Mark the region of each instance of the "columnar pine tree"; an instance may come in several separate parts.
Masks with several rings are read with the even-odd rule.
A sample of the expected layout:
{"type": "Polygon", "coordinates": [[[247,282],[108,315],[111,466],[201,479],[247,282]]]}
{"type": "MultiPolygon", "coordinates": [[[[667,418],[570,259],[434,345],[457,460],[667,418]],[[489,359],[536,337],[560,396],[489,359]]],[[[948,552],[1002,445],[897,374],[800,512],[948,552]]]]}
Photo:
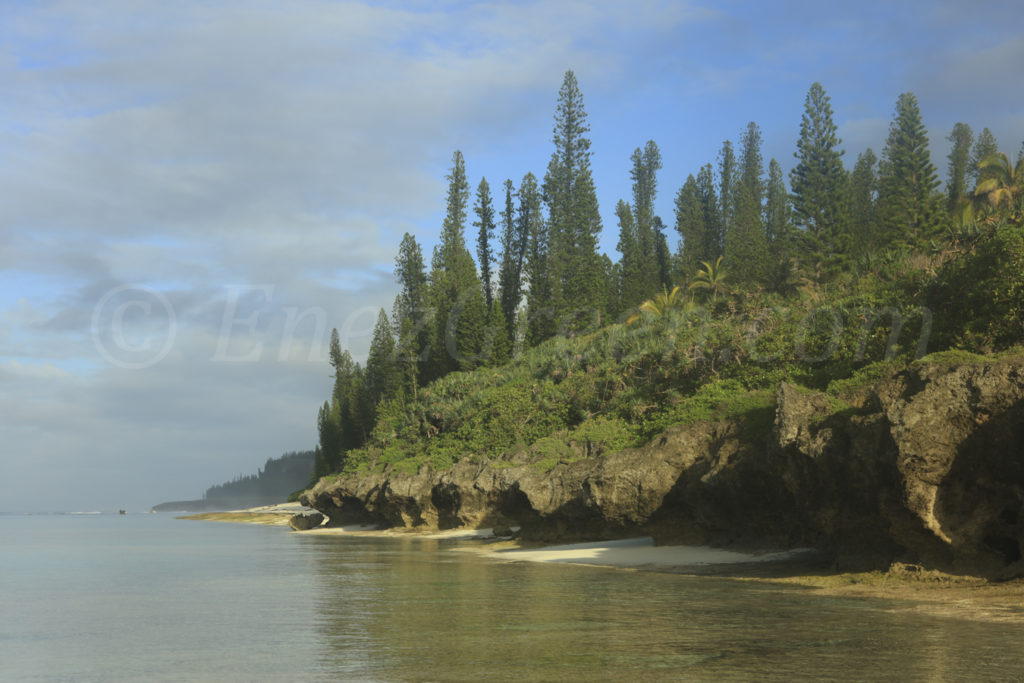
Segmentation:
{"type": "Polygon", "coordinates": [[[573,71],[567,71],[560,89],[553,136],[554,150],[543,183],[543,196],[549,210],[550,253],[548,260],[551,284],[551,306],[561,329],[568,331],[590,325],[592,318],[580,312],[603,311],[607,305],[603,299],[606,286],[603,281],[604,271],[596,246],[602,226],[590,166],[590,139],[586,136],[589,128],[581,94],[573,71]]]}
{"type": "Polygon", "coordinates": [[[846,178],[841,159],[844,151],[837,148],[840,144],[829,97],[820,83],[814,82],[807,93],[795,155],[797,163],[790,173],[794,218],[797,225],[805,229],[808,257],[816,279],[820,279],[821,269],[833,249],[833,244],[845,227],[844,189],[846,178]]]}
{"type": "Polygon", "coordinates": [[[316,478],[320,477],[340,469],[343,463],[343,455],[344,451],[341,444],[341,429],[337,405],[332,406],[330,402],[325,402],[318,412],[317,421],[320,461],[315,463],[316,470],[314,474],[316,478]]]}
{"type": "Polygon", "coordinates": [[[334,369],[334,391],[331,397],[332,404],[338,404],[338,413],[342,431],[341,440],[342,450],[357,449],[362,443],[354,426],[354,419],[353,408],[351,402],[352,384],[355,380],[355,370],[357,366],[347,350],[341,350],[340,345],[336,345],[338,331],[334,330],[331,335],[332,365],[334,369]],[[335,355],[334,348],[339,348],[336,361],[333,359],[335,355]]]}
{"type": "Polygon", "coordinates": [[[724,244],[725,228],[723,216],[715,188],[715,179],[710,162],[700,169],[696,178],[697,185],[700,193],[705,224],[705,242],[702,249],[706,257],[699,260],[713,261],[722,255],[724,244]]]}
{"type": "Polygon", "coordinates": [[[754,199],[754,203],[760,206],[765,191],[763,160],[761,149],[762,138],[760,129],[756,123],[751,121],[741,136],[741,151],[738,169],[739,175],[734,190],[734,204],[738,210],[740,202],[744,195],[748,195],[754,199]]]}
{"type": "Polygon", "coordinates": [[[400,293],[394,301],[392,312],[392,328],[394,335],[394,351],[393,355],[395,368],[396,393],[404,397],[417,398],[420,383],[418,374],[419,368],[419,359],[415,346],[415,330],[412,319],[399,315],[402,308],[402,298],[400,293]]]}
{"type": "Polygon", "coordinates": [[[341,447],[343,451],[359,447],[362,443],[360,436],[354,425],[353,407],[350,403],[351,393],[357,366],[353,361],[349,352],[341,348],[339,336],[335,328],[331,334],[330,351],[330,362],[334,370],[334,377],[335,381],[331,399],[331,405],[336,407],[341,434],[341,447]]]}
{"type": "Polygon", "coordinates": [[[766,188],[764,219],[766,237],[774,252],[788,251],[790,239],[791,209],[790,203],[781,166],[773,157],[769,164],[768,180],[766,188]]]}
{"type": "Polygon", "coordinates": [[[969,188],[971,191],[984,177],[979,168],[980,165],[985,159],[998,152],[998,144],[990,129],[986,127],[978,136],[973,147],[970,158],[968,176],[971,184],[969,188]]]}
{"type": "Polygon", "coordinates": [[[937,197],[934,190],[940,185],[936,170],[930,159],[928,136],[922,120],[916,97],[911,93],[902,93],[898,99],[895,116],[890,126],[889,136],[883,153],[879,179],[880,207],[878,218],[883,232],[882,243],[903,243],[916,244],[931,237],[938,224],[937,197]]]}
{"type": "Polygon", "coordinates": [[[399,299],[396,309],[396,320],[407,318],[418,324],[427,313],[424,309],[426,305],[427,291],[427,277],[421,248],[414,236],[409,233],[404,233],[395,262],[395,276],[400,288],[399,299]]]}
{"type": "Polygon", "coordinates": [[[489,187],[486,178],[482,178],[478,186],[476,201],[474,208],[477,218],[473,225],[478,229],[477,250],[479,273],[484,290],[486,308],[490,310],[493,299],[492,278],[492,265],[495,261],[491,245],[495,235],[494,211],[489,187]]]}
{"type": "Polygon", "coordinates": [[[766,276],[769,286],[778,288],[784,285],[792,268],[792,258],[794,253],[793,234],[791,223],[791,207],[781,166],[773,157],[769,164],[768,180],[765,192],[764,215],[763,219],[766,239],[770,256],[768,272],[766,276]]]}
{"type": "Polygon", "coordinates": [[[973,141],[973,134],[969,124],[957,122],[947,140],[952,143],[952,148],[948,158],[949,179],[947,183],[947,207],[950,212],[955,211],[968,197],[970,191],[967,187],[971,148],[973,141]]]}
{"type": "Polygon", "coordinates": [[[662,220],[659,216],[655,216],[653,227],[655,242],[655,258],[657,266],[658,284],[660,288],[665,288],[670,289],[673,283],[672,264],[672,259],[665,232],[665,226],[662,220]]]}
{"type": "Polygon", "coordinates": [[[338,331],[334,328],[331,335],[329,351],[329,361],[335,372],[334,377],[335,381],[330,400],[324,403],[318,412],[317,422],[319,442],[315,458],[314,480],[338,469],[342,466],[344,452],[352,446],[351,430],[351,426],[346,429],[348,415],[347,404],[349,387],[353,370],[353,363],[348,352],[341,349],[338,331]]]}
{"type": "Polygon", "coordinates": [[[352,442],[358,447],[365,444],[373,427],[375,415],[375,407],[370,400],[367,390],[364,370],[357,362],[353,369],[347,402],[350,411],[349,424],[352,442]]]}
{"type": "Polygon", "coordinates": [[[318,443],[315,447],[314,452],[314,465],[309,486],[311,487],[315,485],[319,479],[329,473],[329,467],[323,455],[323,452],[318,443]]]}
{"type": "Polygon", "coordinates": [[[764,193],[763,164],[760,150],[761,134],[757,124],[751,121],[742,137],[742,147],[739,166],[739,174],[733,187],[733,216],[731,225],[725,236],[725,260],[729,265],[735,281],[753,283],[767,277],[769,265],[766,234],[762,224],[762,201],[764,193]]]}
{"type": "Polygon", "coordinates": [[[443,223],[440,243],[434,249],[429,284],[431,303],[435,312],[434,320],[430,380],[440,377],[451,371],[475,367],[480,361],[479,355],[483,344],[487,312],[484,302],[483,291],[471,256],[466,247],[464,233],[469,191],[463,156],[459,150],[453,154],[453,168],[448,176],[449,184],[446,216],[443,223]]]}
{"type": "Polygon", "coordinates": [[[420,364],[429,357],[431,341],[430,327],[432,315],[428,305],[427,277],[421,247],[410,233],[405,233],[401,242],[395,264],[395,275],[401,289],[394,306],[393,323],[397,338],[396,345],[402,385],[408,396],[415,398],[423,379],[423,369],[420,364]]]}
{"type": "Polygon", "coordinates": [[[391,326],[385,311],[381,308],[373,333],[367,359],[365,376],[367,393],[370,403],[375,407],[385,400],[391,399],[397,394],[400,383],[400,377],[396,363],[395,342],[391,326]]]}
{"type": "Polygon", "coordinates": [[[682,238],[676,266],[679,281],[686,281],[693,278],[703,262],[713,262],[722,254],[724,237],[715,179],[711,164],[707,164],[701,168],[696,177],[689,176],[677,195],[675,201],[676,230],[682,238]]]}
{"type": "Polygon", "coordinates": [[[636,222],[638,226],[651,224],[654,219],[654,204],[657,194],[657,173],[662,167],[662,160],[658,146],[653,140],[649,140],[642,149],[637,147],[631,156],[632,166],[630,175],[633,182],[633,204],[636,222]]]}
{"type": "MultiPolygon", "coordinates": [[[[606,306],[601,314],[602,321],[618,320],[623,310],[619,288],[621,277],[619,264],[613,262],[607,254],[601,254],[599,260],[602,271],[602,281],[603,285],[601,294],[606,306]]],[[[602,322],[594,324],[604,324],[602,322]]]]}
{"type": "Polygon", "coordinates": [[[330,364],[334,370],[334,384],[332,394],[332,400],[338,400],[347,390],[347,386],[344,384],[348,379],[351,373],[351,367],[352,363],[350,355],[340,347],[340,337],[336,328],[333,328],[331,333],[329,349],[329,360],[330,364]]]}
{"type": "Polygon", "coordinates": [[[634,217],[634,212],[629,204],[620,199],[616,206],[615,213],[618,219],[619,231],[619,239],[617,248],[621,255],[619,263],[618,273],[621,280],[617,288],[619,300],[617,310],[625,310],[640,303],[647,292],[640,278],[642,256],[637,234],[637,228],[634,217]]]}
{"type": "Polygon", "coordinates": [[[484,356],[488,366],[497,367],[506,363],[511,359],[512,343],[512,338],[499,301],[494,301],[490,309],[487,323],[486,338],[484,349],[484,356]]]}
{"type": "Polygon", "coordinates": [[[527,286],[527,322],[526,342],[528,346],[533,346],[554,335],[556,329],[554,312],[551,302],[553,285],[551,271],[549,267],[551,246],[549,228],[542,215],[540,190],[536,178],[531,172],[522,179],[518,195],[519,202],[517,218],[520,233],[525,237],[527,244],[525,279],[527,286]]]}
{"type": "Polygon", "coordinates": [[[677,261],[677,278],[681,281],[687,280],[695,274],[701,262],[707,259],[706,246],[708,242],[707,229],[704,213],[701,193],[696,180],[691,173],[677,193],[675,200],[675,228],[681,237],[677,261]]]}
{"type": "Polygon", "coordinates": [[[733,185],[735,181],[736,167],[735,154],[731,140],[725,140],[719,154],[719,194],[718,203],[720,218],[720,248],[724,248],[725,240],[727,233],[731,229],[734,211],[734,190],[733,185]]]}
{"type": "Polygon", "coordinates": [[[657,194],[657,171],[663,167],[660,152],[655,142],[652,140],[647,142],[643,149],[637,148],[631,157],[632,164],[631,175],[633,182],[633,221],[636,239],[636,254],[635,269],[632,274],[624,270],[623,276],[632,279],[639,292],[647,298],[660,289],[661,280],[658,262],[658,226],[661,222],[654,213],[654,204],[657,194]]]}
{"type": "Polygon", "coordinates": [[[502,227],[502,253],[498,285],[499,293],[498,300],[502,308],[502,312],[507,325],[510,339],[514,339],[514,322],[522,298],[523,272],[528,244],[528,235],[522,231],[527,227],[517,218],[513,201],[514,187],[512,181],[507,179],[504,184],[505,194],[505,207],[501,213],[502,227]]]}
{"type": "Polygon", "coordinates": [[[849,204],[850,210],[850,231],[853,255],[858,256],[868,254],[878,246],[879,238],[875,225],[875,206],[878,189],[876,170],[877,157],[869,147],[865,152],[859,154],[851,175],[849,204]]]}

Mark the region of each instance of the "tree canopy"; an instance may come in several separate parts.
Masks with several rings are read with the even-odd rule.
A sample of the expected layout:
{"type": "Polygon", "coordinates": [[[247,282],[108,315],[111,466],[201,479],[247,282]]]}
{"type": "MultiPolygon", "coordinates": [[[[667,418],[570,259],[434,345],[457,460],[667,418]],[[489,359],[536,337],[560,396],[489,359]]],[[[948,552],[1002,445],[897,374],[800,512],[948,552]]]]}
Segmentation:
{"type": "MultiPolygon", "coordinates": [[[[355,362],[333,330],[328,354],[334,381],[329,399],[318,409],[314,477],[347,467],[349,453],[365,447],[374,438],[383,449],[399,427],[417,419],[418,438],[429,438],[434,428],[427,410],[436,389],[453,374],[516,363],[540,345],[603,334],[617,321],[666,320],[698,311],[729,317],[745,306],[761,315],[782,305],[798,308],[820,304],[832,291],[865,293],[864,282],[901,282],[902,270],[920,268],[933,273],[958,254],[983,251],[982,237],[1024,218],[1024,145],[1015,160],[1000,151],[987,127],[975,138],[969,125],[957,122],[949,136],[948,179],[942,192],[916,96],[900,94],[881,155],[865,148],[847,173],[830,98],[821,83],[813,83],[806,95],[787,189],[785,170],[775,158],[764,163],[761,126],[751,120],[741,132],[738,146],[725,139],[716,158],[685,175],[674,194],[674,254],[656,206],[664,153],[652,139],[634,149],[627,164],[632,193],[615,204],[618,262],[597,251],[602,225],[591,167],[590,128],[576,74],[567,71],[557,95],[552,136],[553,150],[542,179],[528,171],[516,186],[510,178],[502,183],[495,208],[488,180],[480,177],[472,204],[475,261],[466,240],[471,185],[462,151],[452,153],[441,225],[428,268],[419,242],[410,232],[403,235],[394,263],[398,291],[392,311],[379,312],[365,366],[355,362]]],[[[670,354],[646,368],[629,363],[629,372],[669,375],[700,357],[700,349],[688,348],[686,359],[670,354]]],[[[633,400],[674,401],[670,391],[633,400]]],[[[586,421],[592,405],[564,421],[586,421]]],[[[579,372],[589,376],[598,360],[591,358],[579,372]]],[[[726,347],[723,358],[751,351],[726,347]]],[[[622,384],[609,377],[601,392],[622,384]]],[[[549,364],[555,374],[565,363],[557,359],[549,364]]],[[[1001,235],[1003,242],[1017,245],[1014,236],[1001,235]]]]}

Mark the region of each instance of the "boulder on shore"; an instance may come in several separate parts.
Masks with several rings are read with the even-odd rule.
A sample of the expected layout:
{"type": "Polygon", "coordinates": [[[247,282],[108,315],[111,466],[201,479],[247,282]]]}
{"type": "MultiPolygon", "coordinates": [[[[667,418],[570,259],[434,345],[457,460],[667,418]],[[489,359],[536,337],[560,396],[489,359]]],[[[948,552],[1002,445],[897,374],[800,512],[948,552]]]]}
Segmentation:
{"type": "Polygon", "coordinates": [[[293,530],[302,531],[312,529],[321,525],[325,519],[324,515],[318,512],[304,512],[292,516],[289,520],[289,525],[293,530]]]}

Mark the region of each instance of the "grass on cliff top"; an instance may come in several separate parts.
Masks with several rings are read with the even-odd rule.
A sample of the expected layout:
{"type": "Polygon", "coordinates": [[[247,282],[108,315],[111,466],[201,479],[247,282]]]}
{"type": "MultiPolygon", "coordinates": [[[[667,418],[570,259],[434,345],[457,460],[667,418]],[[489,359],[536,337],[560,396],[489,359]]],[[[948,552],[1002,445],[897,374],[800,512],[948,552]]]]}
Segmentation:
{"type": "Polygon", "coordinates": [[[895,374],[902,365],[893,361],[882,360],[865,366],[853,372],[847,377],[835,379],[829,382],[825,391],[831,396],[839,396],[852,393],[875,384],[880,381],[895,374]]]}
{"type": "Polygon", "coordinates": [[[736,416],[753,429],[771,428],[775,392],[782,381],[824,392],[835,399],[836,412],[846,409],[844,398],[907,367],[923,350],[938,349],[923,361],[943,363],[981,362],[988,356],[949,349],[961,347],[987,352],[1021,342],[1024,333],[1024,227],[1005,225],[974,245],[973,251],[938,264],[917,254],[893,252],[872,265],[856,264],[810,293],[773,294],[760,291],[739,291],[716,302],[670,311],[662,317],[645,316],[634,325],[614,324],[571,338],[557,337],[521,353],[505,366],[451,374],[421,389],[416,399],[382,404],[367,446],[346,453],[345,473],[392,470],[414,472],[425,466],[444,469],[461,460],[532,463],[543,469],[584,457],[594,457],[644,443],[672,425],[736,416]]]}
{"type": "Polygon", "coordinates": [[[915,364],[926,364],[957,365],[991,363],[1008,359],[1024,358],[1024,346],[1017,345],[996,353],[984,354],[975,353],[961,349],[949,349],[932,353],[916,361],[915,364]]]}

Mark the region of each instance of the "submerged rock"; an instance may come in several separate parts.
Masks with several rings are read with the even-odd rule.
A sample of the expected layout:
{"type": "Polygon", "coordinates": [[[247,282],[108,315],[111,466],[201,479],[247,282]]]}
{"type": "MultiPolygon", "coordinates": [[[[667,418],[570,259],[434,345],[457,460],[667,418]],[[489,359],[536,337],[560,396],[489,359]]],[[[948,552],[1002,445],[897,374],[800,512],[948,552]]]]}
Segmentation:
{"type": "Polygon", "coordinates": [[[786,384],[779,386],[773,426],[742,418],[673,426],[644,446],[558,466],[547,472],[525,463],[495,468],[463,461],[446,470],[406,474],[390,472],[322,481],[302,495],[301,502],[328,515],[331,525],[371,521],[390,526],[435,528],[520,526],[521,537],[542,540],[575,540],[646,534],[661,542],[772,547],[812,546],[830,551],[841,569],[887,568],[894,560],[954,572],[1003,577],[1024,572],[1024,358],[958,365],[921,363],[858,392],[840,409],[834,397],[786,384]]]}

